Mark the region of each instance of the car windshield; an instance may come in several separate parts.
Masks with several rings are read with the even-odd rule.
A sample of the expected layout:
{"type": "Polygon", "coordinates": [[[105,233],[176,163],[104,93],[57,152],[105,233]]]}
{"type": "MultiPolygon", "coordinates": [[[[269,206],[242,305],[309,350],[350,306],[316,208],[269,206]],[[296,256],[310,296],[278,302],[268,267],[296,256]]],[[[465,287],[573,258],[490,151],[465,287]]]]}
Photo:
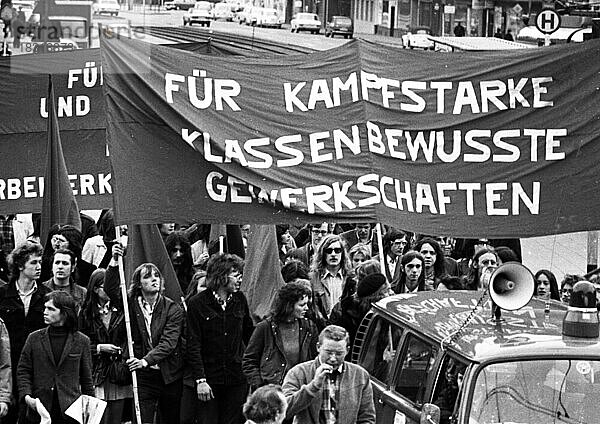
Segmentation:
{"type": "Polygon", "coordinates": [[[199,10],[210,10],[211,8],[211,4],[209,3],[196,3],[194,7],[194,9],[199,10]]]}
{"type": "Polygon", "coordinates": [[[522,424],[555,423],[585,423],[590,424],[598,422],[597,406],[600,405],[600,361],[577,359],[554,359],[529,361],[507,362],[488,365],[477,376],[469,418],[469,424],[516,423],[522,424]]]}
{"type": "Polygon", "coordinates": [[[308,20],[316,20],[318,19],[316,15],[314,14],[310,14],[306,13],[308,14],[299,14],[297,15],[297,19],[308,20]]]}

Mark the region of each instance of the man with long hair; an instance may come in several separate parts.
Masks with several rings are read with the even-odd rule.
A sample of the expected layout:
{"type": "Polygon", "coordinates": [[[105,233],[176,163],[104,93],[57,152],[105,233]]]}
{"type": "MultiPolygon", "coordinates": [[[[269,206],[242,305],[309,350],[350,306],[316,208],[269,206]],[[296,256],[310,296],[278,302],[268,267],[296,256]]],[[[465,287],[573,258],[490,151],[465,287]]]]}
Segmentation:
{"type": "Polygon", "coordinates": [[[94,396],[92,376],[90,341],[88,337],[77,330],[77,317],[76,302],[70,294],[60,291],[54,291],[45,296],[44,321],[47,327],[36,331],[29,335],[22,352],[17,371],[19,392],[28,409],[22,422],[36,422],[37,399],[50,414],[52,424],[70,424],[74,421],[64,414],[67,409],[82,394],[94,396]]]}
{"type": "Polygon", "coordinates": [[[325,317],[329,317],[335,304],[344,298],[352,295],[355,290],[355,282],[353,278],[351,263],[343,241],[339,235],[330,234],[323,239],[314,256],[311,271],[311,282],[313,290],[314,301],[325,317]]]}
{"type": "MultiPolygon", "coordinates": [[[[179,407],[182,389],[183,365],[181,347],[181,337],[184,317],[182,308],[163,294],[164,280],[160,271],[153,263],[143,263],[134,270],[129,287],[129,304],[134,351],[127,361],[130,371],[136,371],[142,424],[154,423],[156,417],[160,423],[179,423],[179,407]]],[[[106,272],[104,289],[110,299],[122,299],[120,295],[117,258],[124,253],[121,243],[116,243],[113,247],[113,257],[106,272]]]]}
{"type": "Polygon", "coordinates": [[[194,274],[192,253],[191,249],[191,245],[187,236],[182,231],[175,231],[168,235],[165,240],[165,246],[178,279],[182,292],[186,293],[190,282],[194,274]]]}
{"type": "Polygon", "coordinates": [[[196,388],[185,386],[182,401],[182,423],[191,423],[196,419],[201,424],[238,424],[243,420],[242,408],[248,389],[246,378],[242,371],[242,356],[252,333],[253,327],[246,298],[243,293],[239,291],[243,269],[243,260],[235,254],[214,254],[207,263],[206,285],[207,289],[195,295],[188,303],[187,318],[187,360],[193,374],[196,388]]]}

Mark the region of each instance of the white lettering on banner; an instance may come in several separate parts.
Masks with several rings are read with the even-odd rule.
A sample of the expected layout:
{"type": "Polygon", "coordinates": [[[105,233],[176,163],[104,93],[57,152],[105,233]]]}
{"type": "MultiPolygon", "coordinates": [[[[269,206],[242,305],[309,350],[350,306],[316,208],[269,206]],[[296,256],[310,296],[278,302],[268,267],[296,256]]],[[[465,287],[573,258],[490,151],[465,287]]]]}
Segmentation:
{"type": "Polygon", "coordinates": [[[466,163],[514,163],[520,160],[527,160],[531,162],[564,160],[566,156],[562,150],[560,137],[568,136],[566,128],[530,129],[509,129],[496,131],[480,129],[444,131],[412,131],[390,128],[383,130],[371,121],[363,125],[353,125],[349,130],[337,129],[306,134],[283,135],[274,140],[267,137],[245,140],[225,139],[222,143],[212,139],[209,133],[183,128],[181,134],[183,140],[203,155],[206,161],[216,163],[236,163],[244,167],[259,169],[265,169],[274,166],[281,168],[299,165],[304,162],[313,163],[333,162],[342,159],[347,155],[354,156],[367,152],[388,156],[395,159],[417,162],[440,163],[453,163],[459,161],[466,163]],[[308,145],[308,156],[299,148],[308,145]],[[528,157],[522,158],[522,147],[528,153],[528,157]],[[366,143],[361,136],[361,131],[366,138],[366,143]]]}
{"type": "MultiPolygon", "coordinates": [[[[20,178],[14,178],[0,179],[0,200],[15,200],[23,198],[32,198],[43,197],[44,187],[44,177],[28,176],[20,178]]],[[[96,175],[90,174],[69,175],[69,179],[74,195],[84,196],[112,194],[112,188],[110,184],[111,174],[106,174],[100,173],[96,175]]]]}
{"type": "MultiPolygon", "coordinates": [[[[467,112],[472,114],[489,113],[492,109],[499,110],[515,109],[519,106],[523,108],[537,108],[552,107],[554,102],[541,97],[548,93],[548,85],[553,82],[553,77],[536,77],[515,79],[509,77],[506,81],[496,80],[474,82],[470,81],[401,81],[380,76],[362,70],[359,77],[353,71],[344,82],[340,77],[334,77],[330,81],[323,79],[293,83],[283,83],[283,94],[286,111],[290,113],[305,112],[321,106],[328,109],[341,106],[344,100],[353,103],[363,100],[372,102],[374,95],[380,96],[382,106],[386,108],[396,108],[405,112],[420,113],[429,108],[439,114],[450,113],[457,115],[467,112]],[[424,96],[426,90],[433,90],[436,94],[434,104],[428,105],[424,96]],[[349,92],[350,96],[346,99],[342,99],[343,92],[349,92]],[[522,92],[529,91],[529,100],[522,92]],[[527,86],[531,90],[524,90],[527,86]]],[[[178,91],[179,86],[171,84],[176,78],[166,73],[167,101],[172,102],[172,91],[178,91]]],[[[177,76],[177,81],[183,83],[182,76],[177,76]]]]}
{"type": "Polygon", "coordinates": [[[208,78],[206,70],[200,70],[194,69],[191,76],[182,75],[170,73],[165,73],[165,97],[168,103],[174,103],[174,93],[180,93],[187,97],[191,104],[198,109],[207,109],[214,103],[215,109],[219,111],[224,110],[224,102],[232,111],[239,111],[241,110],[233,98],[239,95],[241,91],[241,87],[237,81],[229,79],[218,79],[208,78]],[[204,96],[199,98],[199,93],[204,96]],[[187,93],[184,92],[187,86],[187,93]]]}
{"type": "Polygon", "coordinates": [[[336,182],[301,188],[284,188],[268,193],[232,177],[228,177],[218,172],[210,172],[206,180],[206,188],[209,196],[213,201],[236,203],[269,202],[273,205],[278,201],[288,208],[294,205],[303,209],[306,204],[306,210],[309,214],[340,212],[383,203],[386,207],[397,210],[406,210],[410,212],[446,215],[450,206],[470,216],[478,214],[509,216],[516,216],[524,214],[539,215],[540,211],[541,185],[539,181],[534,181],[527,187],[518,182],[485,183],[459,182],[439,182],[434,184],[414,183],[376,174],[363,174],[354,181],[336,182]],[[480,211],[475,209],[475,204],[483,204],[485,209],[480,211]],[[359,197],[357,203],[350,197],[359,197]]]}
{"type": "MultiPolygon", "coordinates": [[[[90,98],[86,95],[78,95],[76,96],[61,96],[57,97],[57,117],[61,118],[63,117],[84,116],[90,113],[90,98]]],[[[42,97],[40,100],[40,116],[44,118],[48,118],[47,101],[46,97],[42,97]]]]}

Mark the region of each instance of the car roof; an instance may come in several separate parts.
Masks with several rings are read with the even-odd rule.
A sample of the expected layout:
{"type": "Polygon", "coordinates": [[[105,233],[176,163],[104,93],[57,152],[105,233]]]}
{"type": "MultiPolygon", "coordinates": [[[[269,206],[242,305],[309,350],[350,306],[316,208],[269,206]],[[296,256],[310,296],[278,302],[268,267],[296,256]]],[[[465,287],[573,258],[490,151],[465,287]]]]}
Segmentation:
{"type": "Polygon", "coordinates": [[[487,296],[483,304],[473,315],[470,323],[463,327],[464,322],[469,316],[483,293],[475,291],[428,291],[411,294],[405,294],[390,296],[374,304],[373,309],[381,314],[401,322],[403,326],[411,328],[415,332],[440,344],[444,341],[444,347],[457,353],[465,358],[475,362],[521,357],[564,355],[568,356],[579,355],[600,357],[600,342],[599,338],[589,339],[576,339],[562,335],[562,321],[567,310],[566,305],[550,300],[550,313],[545,315],[545,303],[537,299],[531,299],[527,305],[516,311],[502,311],[502,323],[491,322],[491,302],[487,296]],[[449,345],[450,336],[462,328],[449,345]]]}

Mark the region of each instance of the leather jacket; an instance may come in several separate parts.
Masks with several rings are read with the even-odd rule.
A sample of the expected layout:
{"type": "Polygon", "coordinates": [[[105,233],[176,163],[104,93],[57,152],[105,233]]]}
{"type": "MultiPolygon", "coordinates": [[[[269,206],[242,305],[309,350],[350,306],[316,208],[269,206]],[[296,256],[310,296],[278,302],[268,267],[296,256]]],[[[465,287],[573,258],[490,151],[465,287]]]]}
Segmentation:
{"type": "MultiPolygon", "coordinates": [[[[243,358],[242,369],[251,386],[257,387],[267,384],[282,384],[286,373],[297,363],[290,363],[285,356],[281,336],[278,325],[270,317],[258,324],[249,342],[243,358]]],[[[301,319],[299,329],[299,363],[314,359],[317,354],[318,331],[314,323],[306,319],[301,319]]]]}

